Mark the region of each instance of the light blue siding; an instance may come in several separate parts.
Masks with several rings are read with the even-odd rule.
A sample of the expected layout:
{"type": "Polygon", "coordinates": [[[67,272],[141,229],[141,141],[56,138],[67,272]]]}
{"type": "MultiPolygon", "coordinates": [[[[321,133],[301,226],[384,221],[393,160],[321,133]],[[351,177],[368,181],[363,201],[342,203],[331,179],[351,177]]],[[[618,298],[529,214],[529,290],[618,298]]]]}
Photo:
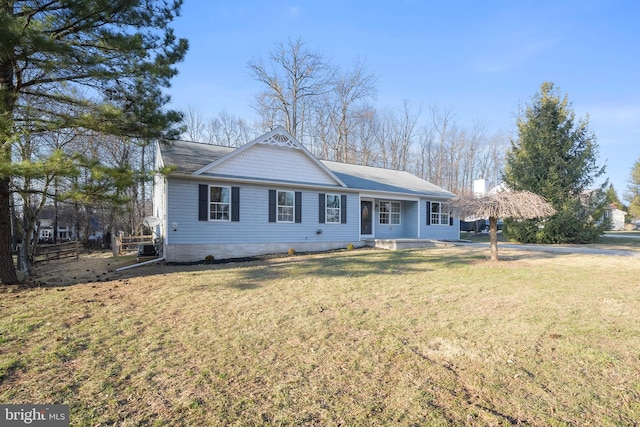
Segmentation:
{"type": "Polygon", "coordinates": [[[276,181],[284,178],[282,166],[287,164],[286,179],[291,182],[322,184],[329,186],[334,186],[338,184],[335,178],[329,175],[327,171],[320,168],[316,160],[310,157],[300,150],[283,147],[255,144],[237,156],[231,158],[211,169],[212,173],[221,176],[248,176],[265,180],[276,181]]]}
{"type": "MultiPolygon", "coordinates": [[[[401,217],[400,224],[381,224],[379,210],[376,210],[375,221],[376,221],[375,232],[375,238],[379,239],[418,238],[418,221],[417,217],[418,213],[418,207],[416,202],[408,201],[401,201],[401,217]]],[[[395,202],[397,201],[384,199],[384,201],[390,201],[395,202]]]]}
{"type": "MultiPolygon", "coordinates": [[[[167,244],[249,243],[302,242],[359,241],[359,211],[358,194],[341,192],[347,196],[347,224],[320,224],[318,216],[320,191],[304,190],[292,187],[258,186],[252,185],[240,186],[240,222],[222,221],[198,221],[198,182],[181,179],[173,179],[168,181],[168,191],[167,244]],[[268,218],[268,195],[269,189],[296,191],[302,191],[302,223],[269,223],[268,218]]],[[[228,183],[206,182],[211,185],[229,186],[228,183]]]]}
{"type": "Polygon", "coordinates": [[[460,235],[459,230],[459,219],[454,217],[453,225],[445,224],[447,225],[426,225],[426,220],[428,213],[426,209],[426,201],[446,202],[446,200],[437,200],[421,199],[420,204],[420,215],[422,223],[420,227],[421,232],[420,238],[439,240],[451,240],[458,239],[460,235]]]}
{"type": "Polygon", "coordinates": [[[419,234],[418,228],[419,226],[419,202],[408,202],[406,201],[402,203],[401,211],[402,209],[402,220],[404,224],[405,233],[407,238],[418,238],[419,234]]]}

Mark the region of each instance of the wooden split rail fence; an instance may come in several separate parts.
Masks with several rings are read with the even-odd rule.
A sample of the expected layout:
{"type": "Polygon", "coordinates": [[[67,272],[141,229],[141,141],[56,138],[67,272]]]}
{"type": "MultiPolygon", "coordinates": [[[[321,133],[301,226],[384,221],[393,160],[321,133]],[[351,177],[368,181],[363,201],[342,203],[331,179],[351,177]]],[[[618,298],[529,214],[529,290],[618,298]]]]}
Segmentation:
{"type": "Polygon", "coordinates": [[[80,252],[80,246],[78,240],[57,244],[38,245],[35,249],[33,260],[34,263],[39,262],[47,262],[53,259],[58,259],[72,257],[78,259],[80,252]]]}
{"type": "Polygon", "coordinates": [[[113,255],[116,256],[122,255],[128,252],[133,252],[138,250],[138,244],[153,244],[153,235],[124,236],[118,235],[114,235],[112,239],[112,243],[113,255]]]}

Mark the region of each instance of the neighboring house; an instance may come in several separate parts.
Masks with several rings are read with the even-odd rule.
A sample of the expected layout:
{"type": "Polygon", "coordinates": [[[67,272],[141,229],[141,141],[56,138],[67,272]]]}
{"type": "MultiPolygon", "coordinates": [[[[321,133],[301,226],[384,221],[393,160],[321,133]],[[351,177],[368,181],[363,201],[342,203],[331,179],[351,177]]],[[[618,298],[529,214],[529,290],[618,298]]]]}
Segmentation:
{"type": "Polygon", "coordinates": [[[154,216],[160,219],[159,230],[162,254],[167,262],[191,262],[203,260],[208,254],[220,259],[286,252],[291,248],[297,252],[316,251],[344,248],[350,243],[357,247],[379,243],[383,240],[409,240],[416,245],[435,239],[459,239],[459,221],[450,216],[447,202],[455,195],[407,172],[318,160],[305,147],[282,128],[278,128],[238,148],[225,147],[182,141],[170,141],[158,145],[157,168],[168,168],[169,174],[156,176],[154,188],[154,216]]]}
{"type": "Polygon", "coordinates": [[[610,222],[609,230],[625,230],[625,220],[626,212],[618,209],[615,204],[611,204],[605,208],[603,214],[605,221],[607,218],[610,222]]]}
{"type": "MultiPolygon", "coordinates": [[[[59,203],[57,210],[57,236],[55,240],[59,242],[63,242],[77,239],[83,237],[83,231],[77,229],[77,218],[78,214],[72,206],[64,203],[59,203]]],[[[37,227],[38,239],[41,243],[52,243],[54,240],[54,224],[56,221],[56,208],[52,205],[45,205],[39,214],[38,218],[39,226],[37,227]]],[[[91,241],[101,241],[103,236],[103,227],[99,219],[94,215],[89,220],[88,236],[87,239],[91,241]]]]}
{"type": "MultiPolygon", "coordinates": [[[[75,239],[78,235],[75,225],[75,216],[71,207],[63,204],[58,207],[57,216],[57,234],[56,241],[61,242],[75,239]]],[[[37,227],[38,237],[38,241],[45,243],[52,243],[54,240],[54,225],[56,213],[54,205],[45,205],[42,209],[38,217],[39,226],[37,227]]]]}

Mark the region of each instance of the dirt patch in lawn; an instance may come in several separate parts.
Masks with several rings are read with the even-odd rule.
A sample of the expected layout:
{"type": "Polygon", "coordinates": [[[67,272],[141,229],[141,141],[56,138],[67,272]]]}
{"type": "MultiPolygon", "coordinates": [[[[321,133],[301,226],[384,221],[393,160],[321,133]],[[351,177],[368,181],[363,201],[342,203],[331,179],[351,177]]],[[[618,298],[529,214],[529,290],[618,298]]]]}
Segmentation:
{"type": "MultiPolygon", "coordinates": [[[[68,286],[81,283],[106,282],[139,274],[135,269],[117,273],[116,269],[137,263],[134,255],[114,257],[111,251],[96,251],[81,254],[78,259],[72,258],[57,260],[35,264],[36,275],[28,279],[21,287],[45,287],[68,286]]],[[[151,265],[140,267],[147,269],[147,274],[152,269],[160,267],[158,266],[151,265]]]]}
{"type": "MultiPolygon", "coordinates": [[[[202,262],[195,263],[175,264],[160,262],[143,265],[137,265],[136,254],[113,257],[112,251],[108,250],[81,254],[78,259],[73,258],[54,260],[36,265],[36,274],[17,288],[50,287],[61,287],[87,283],[115,281],[133,277],[152,276],[156,274],[167,274],[178,271],[192,271],[209,270],[220,264],[230,265],[237,264],[242,265],[292,257],[286,254],[275,254],[251,257],[217,260],[210,264],[202,262]],[[121,267],[136,266],[130,269],[118,271],[121,267]]],[[[301,253],[294,256],[299,260],[318,254],[309,254],[301,253]]],[[[335,251],[329,251],[327,255],[335,251]]],[[[19,271],[19,278],[22,278],[19,271]]]]}

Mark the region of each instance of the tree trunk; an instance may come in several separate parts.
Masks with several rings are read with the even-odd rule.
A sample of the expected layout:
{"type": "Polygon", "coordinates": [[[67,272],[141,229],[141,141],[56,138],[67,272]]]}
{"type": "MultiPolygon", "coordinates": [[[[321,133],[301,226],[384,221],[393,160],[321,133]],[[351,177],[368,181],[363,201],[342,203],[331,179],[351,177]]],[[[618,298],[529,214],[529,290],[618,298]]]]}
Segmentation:
{"type": "Polygon", "coordinates": [[[34,255],[34,251],[37,244],[38,236],[36,233],[36,224],[37,218],[33,217],[30,209],[26,206],[29,206],[32,200],[28,197],[25,201],[25,210],[23,220],[23,228],[22,243],[19,256],[21,257],[22,263],[22,271],[24,275],[24,280],[26,281],[33,276],[36,276],[36,274],[32,260],[34,255]]]}
{"type": "Polygon", "coordinates": [[[55,177],[54,184],[55,188],[54,189],[54,195],[53,202],[54,208],[53,231],[53,243],[56,244],[58,243],[58,228],[59,224],[58,205],[58,177],[55,177]]]}
{"type": "Polygon", "coordinates": [[[19,283],[13,261],[12,247],[11,212],[11,197],[8,177],[2,177],[0,180],[0,282],[4,284],[15,284],[19,283]]]}
{"type": "Polygon", "coordinates": [[[489,225],[490,247],[490,260],[494,262],[498,262],[498,253],[497,230],[497,217],[489,217],[489,225]]]}
{"type": "MultiPolygon", "coordinates": [[[[11,48],[5,48],[0,63],[0,107],[0,162],[11,164],[11,148],[12,144],[9,139],[11,134],[13,115],[13,110],[15,103],[13,66],[11,48]]],[[[10,190],[10,177],[0,175],[0,283],[7,284],[18,284],[18,279],[13,261],[12,248],[12,230],[11,226],[12,216],[11,208],[13,199],[10,190]]],[[[3,16],[10,16],[13,12],[13,2],[3,2],[0,8],[3,16]]]]}

